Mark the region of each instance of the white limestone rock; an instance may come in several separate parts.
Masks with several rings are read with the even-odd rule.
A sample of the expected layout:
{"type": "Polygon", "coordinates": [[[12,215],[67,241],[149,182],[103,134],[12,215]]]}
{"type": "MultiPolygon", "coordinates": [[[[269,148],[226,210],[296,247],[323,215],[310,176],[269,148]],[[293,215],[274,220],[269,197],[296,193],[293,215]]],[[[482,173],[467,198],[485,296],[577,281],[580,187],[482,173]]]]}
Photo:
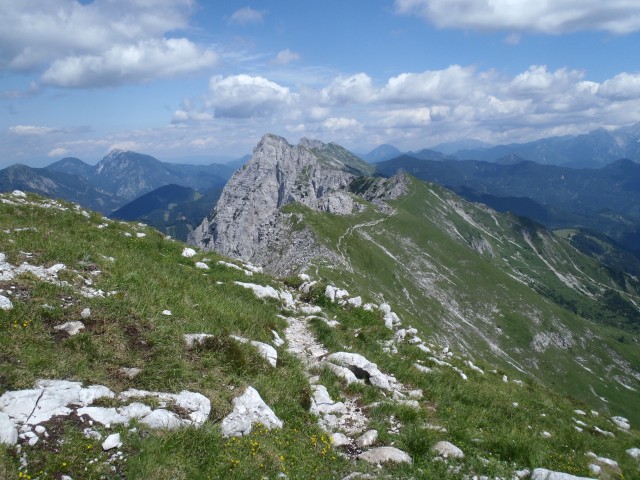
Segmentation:
{"type": "Polygon", "coordinates": [[[357,446],[361,448],[365,448],[369,447],[375,443],[378,437],[378,433],[376,429],[371,429],[364,433],[364,434],[357,438],[355,442],[357,446]]]}
{"type": "Polygon", "coordinates": [[[344,380],[347,384],[358,383],[364,383],[364,380],[357,378],[355,374],[349,369],[335,364],[331,362],[324,361],[320,364],[340,378],[344,380]]]}
{"type": "Polygon", "coordinates": [[[142,371],[142,369],[135,367],[123,367],[119,369],[120,373],[130,379],[132,379],[139,375],[142,371]]]}
{"type": "Polygon", "coordinates": [[[372,464],[382,464],[387,462],[402,463],[412,463],[411,457],[406,453],[401,450],[394,447],[378,447],[359,454],[357,458],[372,464]]]}
{"type": "Polygon", "coordinates": [[[18,440],[18,432],[15,425],[11,420],[8,414],[0,410],[0,443],[5,445],[12,446],[16,444],[18,440]]]}
{"type": "Polygon", "coordinates": [[[110,435],[109,435],[102,444],[102,449],[105,451],[120,447],[122,445],[121,438],[119,433],[115,433],[110,435]]]}
{"type": "Polygon", "coordinates": [[[214,335],[210,334],[202,333],[197,333],[195,334],[184,334],[183,337],[186,348],[190,349],[197,346],[201,346],[205,343],[207,339],[214,338],[214,335]]]}
{"type": "Polygon", "coordinates": [[[176,415],[176,414],[165,409],[155,409],[150,413],[141,419],[140,418],[140,423],[144,424],[151,428],[158,429],[165,429],[169,430],[176,429],[187,424],[176,415]]]}
{"type": "Polygon", "coordinates": [[[0,309],[3,310],[10,310],[13,308],[13,304],[9,298],[3,295],[0,295],[0,309]]]}
{"type": "Polygon", "coordinates": [[[206,263],[202,262],[196,262],[195,265],[196,268],[199,269],[208,270],[209,268],[209,267],[206,263]]]}
{"type": "Polygon", "coordinates": [[[627,450],[626,449],[626,453],[632,457],[637,460],[640,460],[640,448],[638,448],[634,447],[627,450]]]}
{"type": "Polygon", "coordinates": [[[196,251],[194,249],[187,247],[186,246],[183,250],[181,255],[184,257],[189,258],[190,258],[196,255],[196,251]]]}
{"type": "Polygon", "coordinates": [[[272,346],[262,342],[256,341],[251,341],[243,337],[236,336],[232,335],[231,338],[241,343],[248,343],[255,347],[260,355],[267,360],[270,365],[275,368],[277,364],[277,359],[278,355],[276,350],[272,346]]]}
{"type": "Polygon", "coordinates": [[[369,361],[363,356],[359,354],[346,352],[337,352],[326,356],[326,361],[351,370],[357,377],[365,378],[374,386],[387,391],[392,391],[395,380],[381,372],[377,367],[377,365],[369,361]]]}
{"type": "Polygon", "coordinates": [[[285,342],[279,335],[275,330],[272,330],[273,340],[273,344],[277,347],[281,347],[285,342]]]}
{"type": "Polygon", "coordinates": [[[464,458],[464,454],[462,450],[453,444],[447,441],[439,441],[432,447],[432,451],[442,458],[453,458],[460,459],[464,458]]]}
{"type": "Polygon", "coordinates": [[[332,400],[325,386],[321,385],[312,385],[313,395],[311,399],[311,403],[310,412],[320,417],[329,414],[342,414],[346,413],[346,406],[341,402],[336,402],[332,400]]]}
{"type": "Polygon", "coordinates": [[[531,474],[530,480],[592,480],[587,477],[580,477],[565,473],[552,471],[546,469],[540,468],[535,468],[531,474]]]}
{"type": "Polygon", "coordinates": [[[73,336],[79,333],[85,328],[84,322],[78,321],[71,321],[60,325],[54,326],[54,330],[62,331],[66,332],[69,336],[73,336]]]}
{"type": "Polygon", "coordinates": [[[624,430],[628,430],[631,428],[630,425],[629,420],[628,420],[624,417],[618,416],[614,416],[613,418],[612,416],[612,420],[620,429],[624,430]]]}
{"type": "Polygon", "coordinates": [[[237,397],[233,400],[234,410],[222,420],[221,429],[224,437],[248,435],[252,430],[254,423],[261,423],[266,429],[282,428],[283,422],[277,417],[273,411],[262,399],[259,394],[253,387],[249,386],[241,396],[237,397]]]}
{"type": "Polygon", "coordinates": [[[86,319],[88,319],[91,315],[91,310],[88,308],[84,308],[81,312],[81,318],[86,319]]]}
{"type": "Polygon", "coordinates": [[[340,447],[345,445],[349,445],[353,442],[352,441],[349,437],[342,433],[338,432],[337,432],[330,435],[331,441],[333,447],[340,447]]]}

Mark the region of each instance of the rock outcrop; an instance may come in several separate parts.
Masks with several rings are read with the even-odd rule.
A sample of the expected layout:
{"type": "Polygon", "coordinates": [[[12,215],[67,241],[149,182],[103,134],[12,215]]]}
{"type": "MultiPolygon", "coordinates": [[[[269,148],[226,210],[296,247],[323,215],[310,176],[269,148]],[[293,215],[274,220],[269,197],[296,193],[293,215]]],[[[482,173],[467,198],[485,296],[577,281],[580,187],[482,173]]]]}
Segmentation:
{"type": "MultiPolygon", "coordinates": [[[[283,206],[296,203],[317,211],[323,211],[339,215],[348,215],[366,208],[351,191],[354,180],[372,173],[371,167],[354,155],[336,144],[325,144],[316,140],[303,139],[295,146],[289,144],[284,138],[267,133],[254,150],[252,159],[232,177],[225,187],[214,210],[190,235],[189,242],[207,250],[214,250],[221,254],[264,266],[272,272],[287,273],[319,256],[331,261],[341,262],[337,255],[317,243],[312,232],[299,222],[296,214],[281,211],[283,206]]],[[[376,196],[384,194],[386,189],[377,182],[376,187],[376,196]]],[[[399,189],[395,186],[387,189],[390,193],[397,194],[399,189]]]]}

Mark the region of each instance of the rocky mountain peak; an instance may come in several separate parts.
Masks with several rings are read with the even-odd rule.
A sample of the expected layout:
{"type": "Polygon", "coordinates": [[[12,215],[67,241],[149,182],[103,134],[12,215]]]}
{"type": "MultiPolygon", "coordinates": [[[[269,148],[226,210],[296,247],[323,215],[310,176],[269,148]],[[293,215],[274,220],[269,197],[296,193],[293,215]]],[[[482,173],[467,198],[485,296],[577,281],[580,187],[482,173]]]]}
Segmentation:
{"type": "Polygon", "coordinates": [[[232,177],[225,187],[214,210],[190,236],[190,242],[207,249],[262,265],[270,263],[269,259],[274,255],[274,243],[282,244],[291,233],[281,208],[288,204],[297,203],[314,210],[343,215],[350,214],[364,207],[355,200],[349,189],[354,179],[368,173],[366,164],[345,149],[334,144],[325,144],[316,140],[303,139],[297,147],[290,144],[283,138],[270,133],[263,137],[254,150],[252,159],[232,177]]]}
{"type": "Polygon", "coordinates": [[[304,137],[300,139],[299,146],[300,146],[311,149],[320,149],[324,148],[326,144],[323,142],[319,140],[306,138],[307,137],[304,137]]]}

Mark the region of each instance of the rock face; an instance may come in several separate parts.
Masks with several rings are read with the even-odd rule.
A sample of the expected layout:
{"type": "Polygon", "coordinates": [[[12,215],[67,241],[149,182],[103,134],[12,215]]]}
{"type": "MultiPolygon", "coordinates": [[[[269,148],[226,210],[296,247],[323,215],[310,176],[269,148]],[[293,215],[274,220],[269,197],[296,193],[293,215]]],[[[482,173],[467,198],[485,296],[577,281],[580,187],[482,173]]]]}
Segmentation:
{"type": "Polygon", "coordinates": [[[283,423],[262,399],[257,391],[252,387],[248,387],[244,393],[240,396],[235,398],[233,402],[234,408],[232,412],[224,418],[221,425],[222,433],[224,437],[248,435],[252,430],[254,424],[259,423],[268,429],[278,428],[282,428],[283,423]]]}
{"type": "Polygon", "coordinates": [[[268,267],[273,271],[279,270],[277,262],[288,262],[286,249],[294,249],[300,254],[300,244],[312,244],[311,233],[304,228],[291,229],[292,215],[281,212],[281,207],[297,202],[311,209],[342,215],[350,214],[362,207],[350,192],[349,187],[355,178],[371,173],[371,167],[338,145],[303,139],[298,146],[291,146],[284,138],[267,133],[254,150],[252,159],[232,177],[225,187],[214,210],[190,236],[188,240],[206,250],[214,250],[221,254],[268,267]]]}

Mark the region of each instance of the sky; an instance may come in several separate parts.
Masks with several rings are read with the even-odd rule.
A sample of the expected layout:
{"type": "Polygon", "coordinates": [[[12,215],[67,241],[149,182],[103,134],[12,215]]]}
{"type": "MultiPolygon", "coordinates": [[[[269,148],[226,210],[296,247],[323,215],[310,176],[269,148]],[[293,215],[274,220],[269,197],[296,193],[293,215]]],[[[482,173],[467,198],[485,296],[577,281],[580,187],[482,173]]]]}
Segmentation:
{"type": "Polygon", "coordinates": [[[529,141],[548,136],[586,133],[599,127],[611,129],[640,122],[640,0],[223,0],[0,0],[0,168],[17,162],[38,167],[71,155],[93,165],[115,147],[150,154],[163,161],[206,162],[236,159],[250,152],[265,133],[279,134],[295,145],[302,136],[337,143],[355,152],[365,153],[387,142],[406,152],[446,142],[472,138],[495,144],[529,141]]]}

